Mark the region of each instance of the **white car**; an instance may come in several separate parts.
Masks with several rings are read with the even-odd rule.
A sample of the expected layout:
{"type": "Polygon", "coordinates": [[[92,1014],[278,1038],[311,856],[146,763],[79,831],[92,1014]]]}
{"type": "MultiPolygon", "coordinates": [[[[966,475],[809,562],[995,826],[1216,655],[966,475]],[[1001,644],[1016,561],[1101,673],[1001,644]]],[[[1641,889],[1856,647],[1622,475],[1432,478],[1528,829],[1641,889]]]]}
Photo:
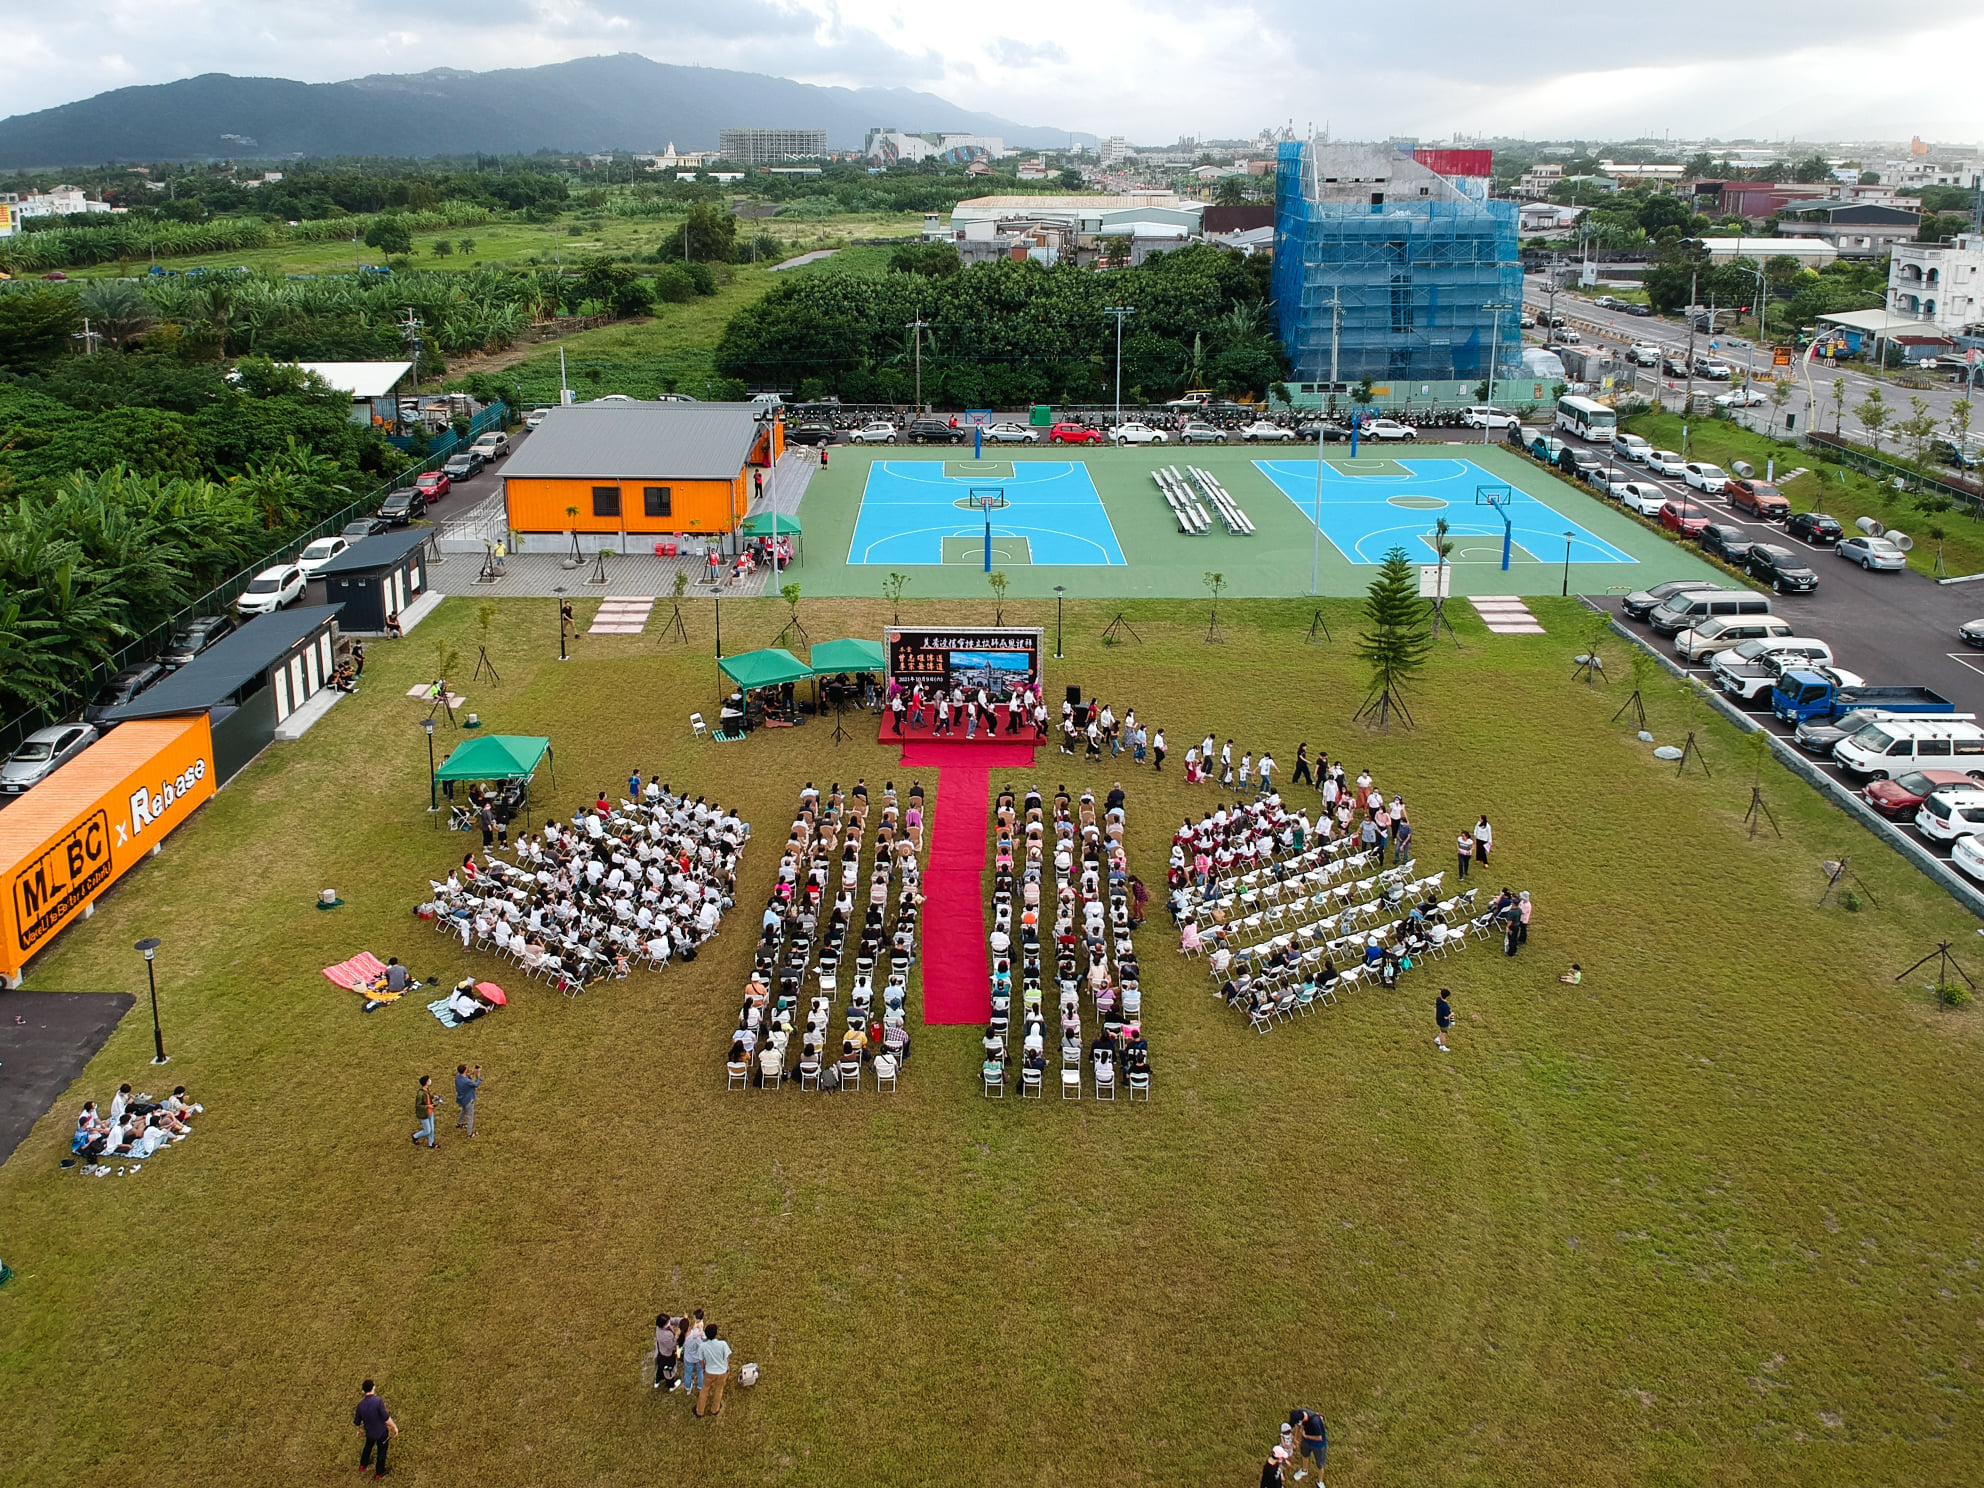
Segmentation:
{"type": "Polygon", "coordinates": [[[1950,861],[1955,868],[1975,880],[1984,881],[1984,840],[1976,835],[1966,835],[1956,839],[1952,846],[1950,861]]]}
{"type": "Polygon", "coordinates": [[[1916,827],[1930,840],[1951,841],[1984,833],[1984,790],[1946,786],[1933,792],[1922,801],[1914,820],[1916,827]]]}
{"type": "Polygon", "coordinates": [[[548,416],[551,408],[538,408],[530,410],[525,416],[524,422],[527,429],[534,430],[540,426],[548,416]]]}
{"type": "Polygon", "coordinates": [[[1850,537],[1834,548],[1839,557],[1858,563],[1864,570],[1899,570],[1906,567],[1907,559],[1904,551],[1886,537],[1861,536],[1850,537]]]}
{"type": "Polygon", "coordinates": [[[1635,365],[1646,367],[1653,367],[1659,365],[1662,354],[1661,349],[1656,344],[1642,342],[1634,344],[1626,351],[1626,359],[1635,365]]]}
{"type": "Polygon", "coordinates": [[[1463,423],[1468,427],[1480,429],[1503,429],[1521,424],[1518,414],[1484,405],[1467,408],[1463,416],[1463,423]]]}
{"type": "Polygon", "coordinates": [[[1380,418],[1372,420],[1365,424],[1362,431],[1363,437],[1385,441],[1416,440],[1416,429],[1391,419],[1380,418]]]}
{"type": "Polygon", "coordinates": [[[496,459],[507,456],[511,451],[509,436],[503,431],[489,431],[477,437],[471,446],[472,451],[482,455],[485,461],[493,463],[496,459]]]}
{"type": "Polygon", "coordinates": [[[1666,495],[1651,485],[1636,481],[1613,481],[1609,488],[1609,493],[1618,499],[1625,508],[1651,518],[1658,518],[1666,503],[1666,495]]]}
{"type": "Polygon", "coordinates": [[[1765,393],[1751,385],[1747,384],[1728,393],[1718,395],[1713,399],[1715,406],[1726,409],[1737,408],[1749,408],[1767,405],[1771,401],[1765,393]]]}
{"type": "Polygon", "coordinates": [[[1707,462],[1686,462],[1681,469],[1687,485],[1708,494],[1721,494],[1725,488],[1727,476],[1718,466],[1707,462]]]}
{"type": "Polygon", "coordinates": [[[1239,432],[1242,442],[1292,442],[1296,436],[1293,430],[1266,420],[1259,420],[1242,427],[1239,432]]]}
{"type": "Polygon", "coordinates": [[[298,557],[297,565],[308,579],[314,577],[321,568],[348,550],[351,545],[348,540],[340,536],[319,539],[308,545],[298,557]]]}
{"type": "Polygon", "coordinates": [[[1039,437],[1037,431],[1015,422],[1008,421],[993,424],[985,429],[982,437],[987,443],[1036,443],[1039,437]]]}
{"type": "Polygon", "coordinates": [[[1118,445],[1133,444],[1162,444],[1167,440],[1164,432],[1141,422],[1128,422],[1117,426],[1110,431],[1110,439],[1118,445]]]}
{"type": "Polygon", "coordinates": [[[1655,449],[1646,454],[1643,459],[1648,468],[1658,474],[1675,477],[1684,475],[1685,463],[1679,454],[1672,451],[1655,449]]]}
{"type": "Polygon", "coordinates": [[[851,432],[849,436],[850,442],[864,444],[895,444],[897,440],[897,429],[893,423],[881,419],[869,423],[851,432]]]}
{"type": "Polygon", "coordinates": [[[1612,441],[1616,453],[1622,458],[1633,461],[1643,462],[1652,449],[1650,443],[1640,436],[1622,432],[1615,432],[1612,441]]]}
{"type": "Polygon", "coordinates": [[[292,564],[268,569],[255,576],[235,604],[236,611],[245,616],[261,615],[273,612],[303,596],[307,580],[301,567],[292,564]]]}

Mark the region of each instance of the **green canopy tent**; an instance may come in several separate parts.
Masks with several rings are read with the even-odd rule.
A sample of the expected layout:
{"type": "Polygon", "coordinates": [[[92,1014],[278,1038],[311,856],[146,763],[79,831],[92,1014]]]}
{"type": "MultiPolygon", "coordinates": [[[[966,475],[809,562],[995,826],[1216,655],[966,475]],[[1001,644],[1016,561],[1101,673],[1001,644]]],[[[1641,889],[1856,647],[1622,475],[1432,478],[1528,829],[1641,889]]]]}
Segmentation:
{"type": "Polygon", "coordinates": [[[717,659],[719,670],[730,678],[741,691],[748,692],[807,679],[814,675],[811,667],[783,648],[769,648],[717,659]]]}
{"type": "Polygon", "coordinates": [[[844,638],[818,644],[810,650],[811,669],[816,675],[846,673],[880,672],[886,669],[885,651],[881,643],[857,638],[844,638]]]}
{"type": "Polygon", "coordinates": [[[815,675],[816,691],[816,705],[820,703],[819,678],[850,674],[880,673],[886,670],[885,652],[881,643],[857,638],[844,638],[818,644],[810,649],[810,662],[815,675]]]}
{"type": "MultiPolygon", "coordinates": [[[[491,781],[523,781],[527,786],[540,762],[551,758],[552,782],[555,787],[555,761],[548,737],[485,735],[467,741],[457,747],[436,771],[436,780],[445,784],[491,781]]],[[[523,798],[527,813],[530,799],[527,787],[523,798]]]]}
{"type": "Polygon", "coordinates": [[[803,562],[803,529],[796,516],[771,512],[759,512],[746,517],[740,525],[739,532],[750,537],[771,537],[792,536],[796,538],[795,550],[799,560],[803,562]]]}

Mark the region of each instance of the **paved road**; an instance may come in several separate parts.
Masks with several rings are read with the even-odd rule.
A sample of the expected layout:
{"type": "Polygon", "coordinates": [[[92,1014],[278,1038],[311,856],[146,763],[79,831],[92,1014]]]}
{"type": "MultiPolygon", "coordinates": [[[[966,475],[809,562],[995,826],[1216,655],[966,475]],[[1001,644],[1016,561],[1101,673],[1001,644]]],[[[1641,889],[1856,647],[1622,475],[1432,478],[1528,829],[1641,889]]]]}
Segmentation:
{"type": "MultiPolygon", "coordinates": [[[[1759,432],[1768,432],[1773,418],[1781,431],[1784,414],[1794,415],[1798,431],[1817,426],[1831,433],[1833,421],[1832,385],[1843,375],[1847,383],[1846,405],[1838,430],[1843,437],[1864,444],[1872,444],[1852,411],[1877,384],[1863,373],[1814,367],[1811,375],[1818,406],[1811,409],[1801,376],[1782,412],[1768,406],[1743,412],[1739,420],[1759,432]]],[[[1640,317],[1594,305],[1580,296],[1560,290],[1556,297],[1556,312],[1599,329],[1585,332],[1585,344],[1598,343],[1619,351],[1642,340],[1684,354],[1690,339],[1685,322],[1657,317],[1640,317]]],[[[1940,428],[1948,423],[1952,406],[1968,391],[1939,373],[1929,375],[1930,387],[1918,390],[1880,383],[1892,422],[1912,417],[1911,397],[1921,397],[1940,428]]],[[[1742,375],[1769,371],[1769,349],[1740,334],[1720,333],[1713,337],[1697,332],[1693,341],[1698,355],[1716,354],[1742,375]]],[[[1525,280],[1525,301],[1532,310],[1545,310],[1550,302],[1546,281],[1539,275],[1525,280]]],[[[1633,369],[1648,378],[1659,375],[1662,388],[1677,394],[1685,392],[1688,380],[1665,377],[1656,369],[1633,369]]],[[[1972,430],[1984,430],[1984,404],[1973,398],[1972,430]]],[[[1695,392],[1727,392],[1728,385],[1695,379],[1695,392]]],[[[1891,435],[1882,442],[1890,450],[1897,446],[1891,435]]]]}
{"type": "MultiPolygon", "coordinates": [[[[1682,483],[1641,472],[1633,476],[1716,511],[1719,520],[1733,522],[1754,538],[1806,551],[1821,582],[1811,595],[1773,596],[1773,611],[1794,623],[1799,634],[1828,641],[1840,667],[1863,676],[1872,685],[1926,685],[1952,700],[1958,711],[1984,717],[1984,652],[1966,647],[1956,635],[1958,625],[1984,616],[1984,584],[1943,586],[1911,570],[1868,572],[1822,548],[1799,542],[1774,524],[1754,520],[1733,511],[1723,499],[1687,489],[1682,483]]],[[[1618,596],[1593,596],[1629,629],[1672,657],[1672,641],[1655,634],[1649,625],[1624,618],[1618,596]]],[[[1767,701],[1745,709],[1781,738],[1792,732],[1769,716],[1767,701]]],[[[1824,760],[1821,765],[1854,790],[1865,783],[1824,760]]],[[[1909,824],[1903,829],[1945,860],[1949,855],[1945,845],[1928,842],[1909,824]]],[[[1687,668],[1713,686],[1707,663],[1687,668]]],[[[1656,569],[1647,571],[1645,588],[1668,577],[1656,569]]]]}

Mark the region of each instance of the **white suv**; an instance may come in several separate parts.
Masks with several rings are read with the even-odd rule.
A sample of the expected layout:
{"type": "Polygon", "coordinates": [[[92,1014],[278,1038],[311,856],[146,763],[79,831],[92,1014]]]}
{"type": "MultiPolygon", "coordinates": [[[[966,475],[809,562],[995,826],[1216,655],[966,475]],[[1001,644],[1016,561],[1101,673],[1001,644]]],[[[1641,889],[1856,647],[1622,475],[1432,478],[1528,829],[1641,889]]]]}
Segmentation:
{"type": "Polygon", "coordinates": [[[1462,420],[1467,427],[1482,429],[1503,429],[1520,425],[1520,417],[1514,413],[1484,405],[1468,407],[1462,420]]]}
{"type": "Polygon", "coordinates": [[[251,580],[245,592],[237,599],[235,609],[243,616],[263,615],[279,609],[304,595],[306,580],[302,568],[294,564],[265,570],[251,580]]]}
{"type": "Polygon", "coordinates": [[[1682,466],[1682,473],[1688,486],[1701,490],[1707,494],[1721,494],[1725,487],[1727,477],[1720,467],[1708,462],[1688,462],[1682,466]]]}

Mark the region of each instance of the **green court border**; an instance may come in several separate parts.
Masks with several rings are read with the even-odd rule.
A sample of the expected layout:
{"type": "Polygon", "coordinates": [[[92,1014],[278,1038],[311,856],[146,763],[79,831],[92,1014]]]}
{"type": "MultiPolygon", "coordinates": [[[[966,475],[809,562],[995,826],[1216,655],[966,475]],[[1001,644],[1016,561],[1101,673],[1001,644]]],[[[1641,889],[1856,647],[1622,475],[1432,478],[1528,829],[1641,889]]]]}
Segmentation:
{"type": "MultiPolygon", "coordinates": [[[[1069,597],[1204,599],[1203,574],[1215,570],[1225,575],[1225,594],[1234,598],[1295,597],[1309,594],[1314,524],[1251,463],[1256,457],[1302,458],[1288,448],[1092,448],[1003,451],[996,462],[927,457],[970,472],[961,479],[997,481],[991,470],[1030,460],[1079,461],[1087,467],[1126,558],[1126,567],[1016,566],[1009,571],[1011,596],[1053,598],[1055,585],[1065,585],[1069,597]],[[1232,536],[1217,524],[1207,536],[1180,535],[1151,475],[1157,467],[1195,465],[1213,472],[1257,527],[1253,536],[1232,536]]],[[[1571,593],[1617,594],[1675,578],[1735,581],[1588,488],[1559,478],[1501,445],[1428,445],[1402,452],[1405,458],[1465,458],[1531,497],[1553,506],[1592,533],[1639,560],[1636,564],[1571,564],[1571,593]]],[[[904,462],[919,458],[901,450],[833,446],[829,468],[814,473],[800,512],[807,533],[806,558],[791,571],[809,595],[878,597],[889,570],[883,566],[849,566],[846,561],[869,467],[876,459],[904,462]]],[[[1558,595],[1564,583],[1564,566],[1543,555],[1503,572],[1497,564],[1463,564],[1454,571],[1454,594],[1558,595]]],[[[962,564],[905,566],[914,598],[990,598],[983,571],[962,564]]],[[[1320,543],[1317,590],[1323,596],[1363,596],[1376,568],[1348,563],[1326,538],[1320,543]]],[[[1330,464],[1347,465],[1347,456],[1332,454],[1330,464]]]]}

